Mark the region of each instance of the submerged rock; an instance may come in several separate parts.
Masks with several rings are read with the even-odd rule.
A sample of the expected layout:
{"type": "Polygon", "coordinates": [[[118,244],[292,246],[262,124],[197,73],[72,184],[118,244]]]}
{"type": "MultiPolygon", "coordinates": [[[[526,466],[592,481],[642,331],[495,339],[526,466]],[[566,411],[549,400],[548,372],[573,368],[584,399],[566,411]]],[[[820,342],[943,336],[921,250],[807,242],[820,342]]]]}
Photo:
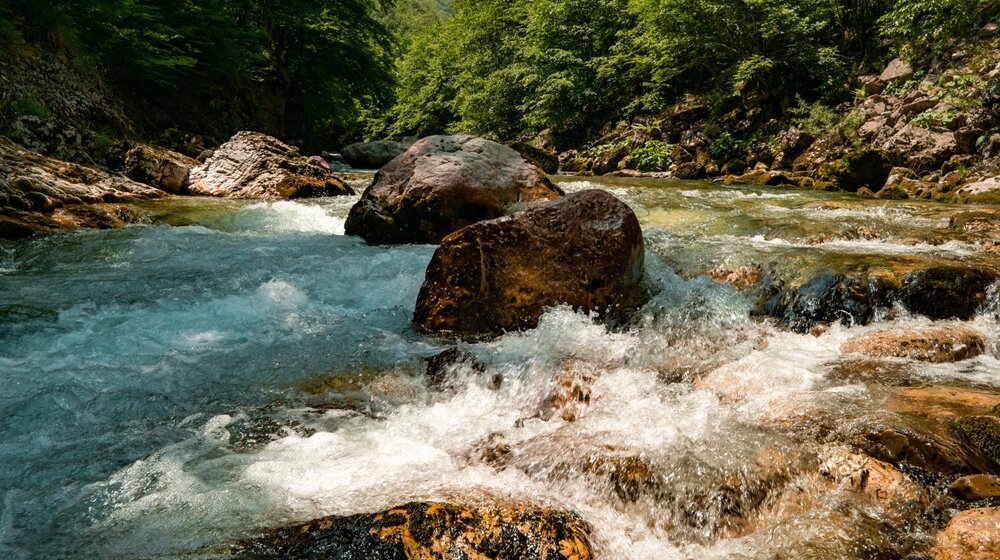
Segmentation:
{"type": "Polygon", "coordinates": [[[841,346],[841,353],[848,354],[854,353],[874,357],[896,357],[936,363],[955,362],[976,357],[985,350],[986,341],[983,335],[973,329],[965,327],[934,327],[922,329],[893,329],[864,335],[852,339],[841,346]]]}
{"type": "Polygon", "coordinates": [[[346,234],[362,236],[367,242],[379,244],[438,243],[448,234],[480,221],[494,219],[509,213],[514,205],[557,198],[563,193],[550,182],[541,169],[526,160],[513,149],[494,142],[466,135],[432,136],[418,141],[401,156],[382,168],[371,185],[351,210],[345,225],[346,234]]]}
{"type": "Polygon", "coordinates": [[[271,198],[284,199],[351,194],[351,189],[338,179],[331,175],[328,166],[320,165],[298,155],[292,147],[272,137],[254,132],[243,131],[238,133],[220,147],[200,166],[193,169],[190,174],[188,191],[195,195],[231,198],[271,198]]]}
{"type": "Polygon", "coordinates": [[[134,180],[173,194],[178,194],[186,191],[189,175],[192,168],[199,166],[197,161],[182,154],[161,148],[147,145],[136,145],[125,155],[124,172],[127,177],[134,180]]]}
{"type": "Polygon", "coordinates": [[[993,560],[1000,557],[1000,508],[981,508],[961,512],[953,517],[946,528],[938,533],[932,552],[933,560],[993,560]]]}
{"type": "Polygon", "coordinates": [[[240,548],[234,556],[245,560],[282,558],[287,560],[328,558],[362,560],[454,558],[474,558],[482,560],[590,560],[593,556],[590,543],[591,528],[575,514],[531,505],[507,502],[468,506],[434,502],[414,502],[378,513],[327,517],[277,530],[240,548]]]}
{"type": "Polygon", "coordinates": [[[400,155],[407,149],[408,145],[403,143],[389,140],[376,140],[378,141],[354,143],[343,148],[341,155],[344,161],[352,167],[377,169],[387,164],[400,155]]]}
{"type": "Polygon", "coordinates": [[[637,219],[629,207],[605,191],[590,190],[568,195],[561,199],[541,204],[509,216],[472,225],[445,238],[431,260],[415,306],[414,322],[425,330],[466,334],[498,333],[535,327],[546,307],[565,304],[582,311],[604,316],[618,312],[638,302],[642,296],[644,252],[642,233],[637,219]]]}

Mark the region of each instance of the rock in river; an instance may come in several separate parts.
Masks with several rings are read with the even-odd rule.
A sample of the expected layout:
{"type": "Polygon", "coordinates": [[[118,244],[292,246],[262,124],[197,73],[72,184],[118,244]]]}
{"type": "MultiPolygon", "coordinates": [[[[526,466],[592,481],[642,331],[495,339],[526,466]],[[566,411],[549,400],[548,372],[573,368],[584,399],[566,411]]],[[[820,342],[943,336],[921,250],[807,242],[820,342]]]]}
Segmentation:
{"type": "Polygon", "coordinates": [[[549,181],[541,169],[526,160],[515,150],[494,142],[465,135],[433,136],[418,141],[401,156],[383,167],[357,204],[351,210],[345,225],[346,234],[362,236],[367,242],[376,244],[439,243],[446,235],[479,221],[497,218],[508,213],[514,204],[557,198],[563,193],[549,181]]]}
{"type": "Polygon", "coordinates": [[[959,318],[965,320],[972,318],[981,304],[986,300],[987,288],[998,280],[992,273],[980,269],[951,266],[949,267],[937,267],[913,272],[903,278],[902,299],[905,306],[909,311],[935,319],[959,318]]]}
{"type": "Polygon", "coordinates": [[[351,189],[330,174],[329,168],[297,155],[296,150],[274,138],[260,133],[244,131],[238,133],[227,142],[214,151],[213,155],[201,166],[191,170],[188,191],[195,195],[235,198],[273,198],[284,199],[351,194],[351,189]]]}
{"type": "Polygon", "coordinates": [[[389,140],[376,140],[378,141],[353,143],[344,147],[341,154],[345,162],[353,168],[362,168],[377,169],[387,164],[405,151],[409,145],[389,140]]]}
{"type": "Polygon", "coordinates": [[[644,251],[642,233],[637,219],[629,207],[605,191],[588,190],[538,205],[513,215],[472,225],[445,238],[432,258],[418,297],[414,318],[416,324],[429,331],[443,331],[465,334],[494,333],[535,327],[545,307],[563,304],[602,316],[637,303],[642,294],[644,251]]]}
{"type": "Polygon", "coordinates": [[[485,505],[462,506],[448,503],[414,502],[377,513],[328,517],[280,529],[243,547],[235,556],[244,559],[295,559],[346,558],[357,560],[463,558],[486,560],[588,560],[592,558],[589,526],[575,514],[523,504],[502,502],[485,505]]]}
{"type": "Polygon", "coordinates": [[[177,194],[184,192],[187,186],[189,175],[192,168],[198,165],[197,161],[182,154],[165,149],[141,144],[132,148],[125,156],[124,169],[126,176],[140,183],[144,183],[170,193],[177,194]]]}
{"type": "Polygon", "coordinates": [[[984,351],[986,342],[981,334],[969,327],[937,327],[921,329],[893,329],[864,335],[851,339],[840,348],[844,354],[856,353],[872,357],[892,357],[909,358],[921,361],[937,363],[954,362],[976,357],[984,351]]]}

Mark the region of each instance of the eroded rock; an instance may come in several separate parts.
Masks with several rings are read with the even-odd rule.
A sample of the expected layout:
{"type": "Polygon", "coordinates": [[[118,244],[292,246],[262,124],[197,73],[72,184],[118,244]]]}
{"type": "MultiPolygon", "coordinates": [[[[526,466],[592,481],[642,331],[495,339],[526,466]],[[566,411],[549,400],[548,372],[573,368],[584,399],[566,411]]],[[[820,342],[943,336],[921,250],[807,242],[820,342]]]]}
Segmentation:
{"type": "Polygon", "coordinates": [[[641,301],[644,255],[642,233],[637,219],[629,207],[605,191],[589,190],[568,195],[561,199],[540,204],[511,216],[474,224],[445,238],[431,260],[417,300],[414,322],[425,330],[466,334],[491,333],[533,328],[546,307],[563,304],[602,316],[622,311],[641,301]]]}
{"type": "Polygon", "coordinates": [[[136,145],[125,155],[124,172],[127,177],[134,180],[173,194],[179,194],[186,191],[189,176],[191,169],[199,165],[197,161],[182,154],[153,146],[145,145],[136,145]]]}
{"type": "Polygon", "coordinates": [[[946,528],[938,533],[932,552],[934,560],[993,560],[1000,557],[1000,508],[979,508],[958,513],[951,520],[946,528]]]}
{"type": "Polygon", "coordinates": [[[217,149],[203,164],[190,171],[188,191],[195,195],[231,198],[257,198],[286,199],[351,194],[351,189],[338,179],[331,175],[327,166],[320,166],[297,154],[293,148],[272,137],[254,132],[243,131],[238,133],[217,149]]]}
{"type": "Polygon", "coordinates": [[[347,234],[362,236],[368,243],[387,244],[414,243],[438,243],[448,234],[475,223],[500,217],[512,211],[515,204],[554,199],[561,195],[561,191],[549,181],[542,170],[527,161],[513,149],[487,140],[466,135],[432,136],[418,141],[401,156],[382,168],[371,185],[350,212],[345,227],[347,234]]]}

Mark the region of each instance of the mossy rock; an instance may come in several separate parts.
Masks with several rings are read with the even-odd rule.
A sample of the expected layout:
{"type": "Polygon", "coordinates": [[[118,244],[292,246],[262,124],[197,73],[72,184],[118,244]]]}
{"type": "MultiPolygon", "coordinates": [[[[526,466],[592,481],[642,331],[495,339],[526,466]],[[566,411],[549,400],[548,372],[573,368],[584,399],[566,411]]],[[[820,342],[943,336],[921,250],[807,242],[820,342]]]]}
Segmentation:
{"type": "Polygon", "coordinates": [[[821,165],[817,174],[818,179],[832,183],[842,190],[850,192],[856,192],[864,186],[874,191],[881,189],[887,180],[892,169],[892,164],[881,151],[862,148],[853,150],[840,159],[821,165]]]}
{"type": "MultiPolygon", "coordinates": [[[[970,442],[982,451],[988,457],[994,461],[1000,463],[1000,417],[993,415],[984,415],[961,418],[955,423],[958,430],[968,438],[970,442]]],[[[992,410],[990,414],[996,414],[1000,405],[992,410]]]]}
{"type": "Polygon", "coordinates": [[[522,157],[535,164],[548,174],[556,174],[559,170],[559,160],[556,154],[542,149],[524,142],[515,142],[508,145],[523,156],[522,157]]]}

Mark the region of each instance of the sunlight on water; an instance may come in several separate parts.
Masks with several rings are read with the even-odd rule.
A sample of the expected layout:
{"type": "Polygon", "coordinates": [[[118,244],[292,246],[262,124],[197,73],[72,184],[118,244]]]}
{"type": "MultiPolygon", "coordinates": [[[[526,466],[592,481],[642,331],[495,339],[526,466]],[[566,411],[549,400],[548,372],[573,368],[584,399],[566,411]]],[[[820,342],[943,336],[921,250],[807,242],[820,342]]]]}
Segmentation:
{"type": "MultiPolygon", "coordinates": [[[[39,238],[10,244],[0,256],[0,554],[6,558],[220,558],[228,545],[274,527],[327,515],[372,512],[413,500],[458,500],[498,495],[571,509],[591,524],[599,557],[635,559],[862,558],[858,550],[892,550],[883,539],[892,511],[820,476],[821,460],[839,450],[837,435],[872,417],[884,420],[893,389],[870,384],[847,367],[840,346],[858,335],[893,327],[920,328],[933,324],[899,309],[892,320],[861,327],[833,326],[820,335],[791,333],[748,317],[753,303],[731,286],[716,284],[702,274],[722,261],[783,263],[790,279],[811,268],[897,259],[960,262],[983,258],[973,237],[942,233],[952,208],[921,204],[894,209],[811,192],[726,189],[697,185],[613,180],[605,184],[635,208],[646,229],[648,281],[653,297],[629,323],[611,328],[564,307],[550,309],[535,330],[457,345],[481,361],[483,371],[460,363],[445,389],[430,389],[423,379],[424,361],[456,342],[412,330],[409,319],[433,246],[373,247],[343,235],[343,220],[356,197],[300,202],[179,201],[154,207],[152,225],[39,238]],[[545,412],[543,404],[560,374],[588,380],[590,398],[571,418],[545,412]],[[604,456],[623,458],[641,474],[633,487],[587,470],[587,461],[604,456]],[[856,217],[885,233],[880,239],[809,239],[856,217]],[[934,227],[942,239],[903,240],[934,227]]],[[[905,373],[909,386],[931,383],[1000,391],[999,300],[995,292],[972,326],[989,341],[985,354],[956,364],[925,364],[897,358],[882,364],[905,373]]],[[[596,179],[560,182],[569,191],[606,183],[596,179]]]]}

